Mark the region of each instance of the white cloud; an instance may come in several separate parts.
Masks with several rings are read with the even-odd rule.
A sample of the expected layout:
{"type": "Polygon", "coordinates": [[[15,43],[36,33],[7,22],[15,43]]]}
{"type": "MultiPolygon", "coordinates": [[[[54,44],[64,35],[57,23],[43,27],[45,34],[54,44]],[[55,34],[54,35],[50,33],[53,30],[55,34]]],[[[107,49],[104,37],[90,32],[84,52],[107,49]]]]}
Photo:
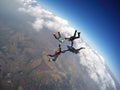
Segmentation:
{"type": "Polygon", "coordinates": [[[39,4],[34,0],[21,0],[22,4],[23,2],[23,7],[18,9],[20,10],[18,11],[21,11],[30,15],[36,18],[36,19],[32,24],[35,30],[36,29],[38,31],[43,29],[44,28],[49,28],[51,30],[61,31],[62,33],[66,33],[66,35],[68,35],[74,33],[74,28],[73,28],[69,25],[68,21],[61,18],[55,15],[51,12],[46,9],[45,9],[39,4]],[[37,3],[34,7],[33,4],[34,4],[37,3]]]}
{"type": "Polygon", "coordinates": [[[44,24],[44,20],[43,19],[39,20],[41,19],[37,19],[33,24],[33,26],[38,32],[38,30],[43,28],[44,24]]]}
{"type": "Polygon", "coordinates": [[[108,89],[106,88],[110,86],[114,89],[112,90],[116,90],[116,88],[114,80],[113,81],[112,77],[107,70],[105,66],[106,62],[105,64],[103,57],[96,52],[98,51],[96,51],[86,44],[84,42],[84,46],[87,47],[84,51],[84,53],[83,51],[80,55],[81,58],[80,63],[81,64],[87,67],[87,71],[89,74],[91,79],[93,79],[96,83],[96,85],[97,83],[99,87],[100,85],[101,90],[105,90],[108,89]]]}

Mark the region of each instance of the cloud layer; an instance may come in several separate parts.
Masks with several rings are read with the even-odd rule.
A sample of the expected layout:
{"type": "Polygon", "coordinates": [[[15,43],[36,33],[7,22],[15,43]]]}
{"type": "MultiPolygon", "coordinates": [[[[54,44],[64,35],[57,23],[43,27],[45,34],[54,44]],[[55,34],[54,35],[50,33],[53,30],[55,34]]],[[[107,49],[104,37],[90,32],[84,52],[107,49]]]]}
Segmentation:
{"type": "Polygon", "coordinates": [[[32,25],[34,28],[35,29],[38,31],[43,29],[44,28],[49,28],[47,29],[52,30],[55,31],[53,30],[64,32],[62,33],[67,33],[71,34],[69,33],[74,33],[74,28],[73,28],[69,25],[68,21],[61,18],[55,15],[51,12],[46,9],[45,9],[39,4],[34,0],[21,0],[22,4],[23,2],[23,7],[18,9],[20,10],[18,11],[26,13],[34,17],[35,19],[35,20],[32,24],[32,25]]]}

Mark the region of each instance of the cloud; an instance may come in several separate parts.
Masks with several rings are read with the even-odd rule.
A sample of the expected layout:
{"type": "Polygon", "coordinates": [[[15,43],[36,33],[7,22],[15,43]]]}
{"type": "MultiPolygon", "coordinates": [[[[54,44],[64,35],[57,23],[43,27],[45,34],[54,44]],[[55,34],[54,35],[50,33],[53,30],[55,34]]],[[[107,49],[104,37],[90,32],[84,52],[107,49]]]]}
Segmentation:
{"type": "Polygon", "coordinates": [[[86,48],[83,52],[83,53],[80,54],[80,60],[81,58],[80,63],[81,64],[86,67],[86,69],[91,79],[95,81],[97,85],[102,87],[100,87],[101,89],[102,90],[106,90],[108,85],[109,86],[110,86],[116,90],[116,86],[114,81],[112,77],[106,68],[106,64],[104,59],[99,53],[98,54],[96,50],[92,49],[89,45],[84,42],[85,43],[83,43],[86,48]]]}
{"type": "Polygon", "coordinates": [[[36,18],[34,22],[32,23],[32,27],[33,26],[35,30],[40,31],[38,30],[43,30],[43,28],[48,28],[50,30],[61,31],[62,33],[66,33],[66,35],[74,33],[74,28],[73,28],[69,25],[68,21],[61,18],[55,15],[51,12],[44,8],[34,0],[21,0],[22,4],[23,2],[23,7],[18,9],[20,10],[18,11],[26,13],[34,17],[35,18],[36,18]]]}
{"type": "Polygon", "coordinates": [[[51,12],[44,8],[35,0],[13,0],[12,2],[9,0],[4,0],[0,1],[0,20],[5,22],[5,19],[7,23],[9,19],[10,23],[11,21],[14,23],[11,23],[14,27],[19,25],[20,28],[25,28],[23,27],[29,28],[27,27],[29,24],[29,27],[35,29],[37,31],[38,31],[46,29],[53,31],[61,31],[59,32],[64,33],[65,36],[69,36],[73,35],[74,31],[74,28],[70,26],[67,20],[60,18],[62,17],[57,16],[51,12]]]}

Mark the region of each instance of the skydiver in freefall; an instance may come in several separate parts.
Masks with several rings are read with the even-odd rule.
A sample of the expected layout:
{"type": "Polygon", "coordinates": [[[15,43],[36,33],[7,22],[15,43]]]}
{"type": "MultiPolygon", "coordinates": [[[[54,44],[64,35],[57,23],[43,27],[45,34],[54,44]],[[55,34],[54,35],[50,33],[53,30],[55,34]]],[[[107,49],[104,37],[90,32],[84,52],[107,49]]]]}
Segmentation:
{"type": "Polygon", "coordinates": [[[58,32],[58,38],[55,33],[54,35],[53,33],[54,38],[58,40],[60,43],[60,44],[64,42],[64,40],[61,36],[60,32],[58,32]]]}
{"type": "Polygon", "coordinates": [[[59,48],[56,50],[55,51],[53,55],[50,54],[46,55],[50,57],[49,60],[49,61],[53,60],[51,61],[56,61],[58,57],[61,53],[61,44],[59,44],[59,48]],[[52,57],[53,57],[53,58],[52,59],[52,57]]]}
{"type": "Polygon", "coordinates": [[[80,33],[82,32],[78,32],[78,36],[76,36],[77,31],[76,29],[74,35],[68,38],[64,38],[67,39],[69,41],[71,41],[71,47],[73,47],[73,42],[75,39],[80,38],[80,33]]]}

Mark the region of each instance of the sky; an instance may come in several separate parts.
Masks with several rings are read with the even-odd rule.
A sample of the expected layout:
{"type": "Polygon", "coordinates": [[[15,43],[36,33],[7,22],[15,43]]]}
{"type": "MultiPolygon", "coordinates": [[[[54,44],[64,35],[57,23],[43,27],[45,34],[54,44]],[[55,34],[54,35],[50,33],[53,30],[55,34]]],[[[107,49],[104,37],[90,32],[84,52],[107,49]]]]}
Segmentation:
{"type": "Polygon", "coordinates": [[[111,69],[120,81],[120,70],[119,72],[120,66],[120,44],[120,8],[119,1],[117,0],[38,0],[41,5],[55,14],[67,20],[69,23],[71,25],[76,29],[82,32],[82,35],[91,45],[92,46],[104,57],[107,63],[111,69]]]}

